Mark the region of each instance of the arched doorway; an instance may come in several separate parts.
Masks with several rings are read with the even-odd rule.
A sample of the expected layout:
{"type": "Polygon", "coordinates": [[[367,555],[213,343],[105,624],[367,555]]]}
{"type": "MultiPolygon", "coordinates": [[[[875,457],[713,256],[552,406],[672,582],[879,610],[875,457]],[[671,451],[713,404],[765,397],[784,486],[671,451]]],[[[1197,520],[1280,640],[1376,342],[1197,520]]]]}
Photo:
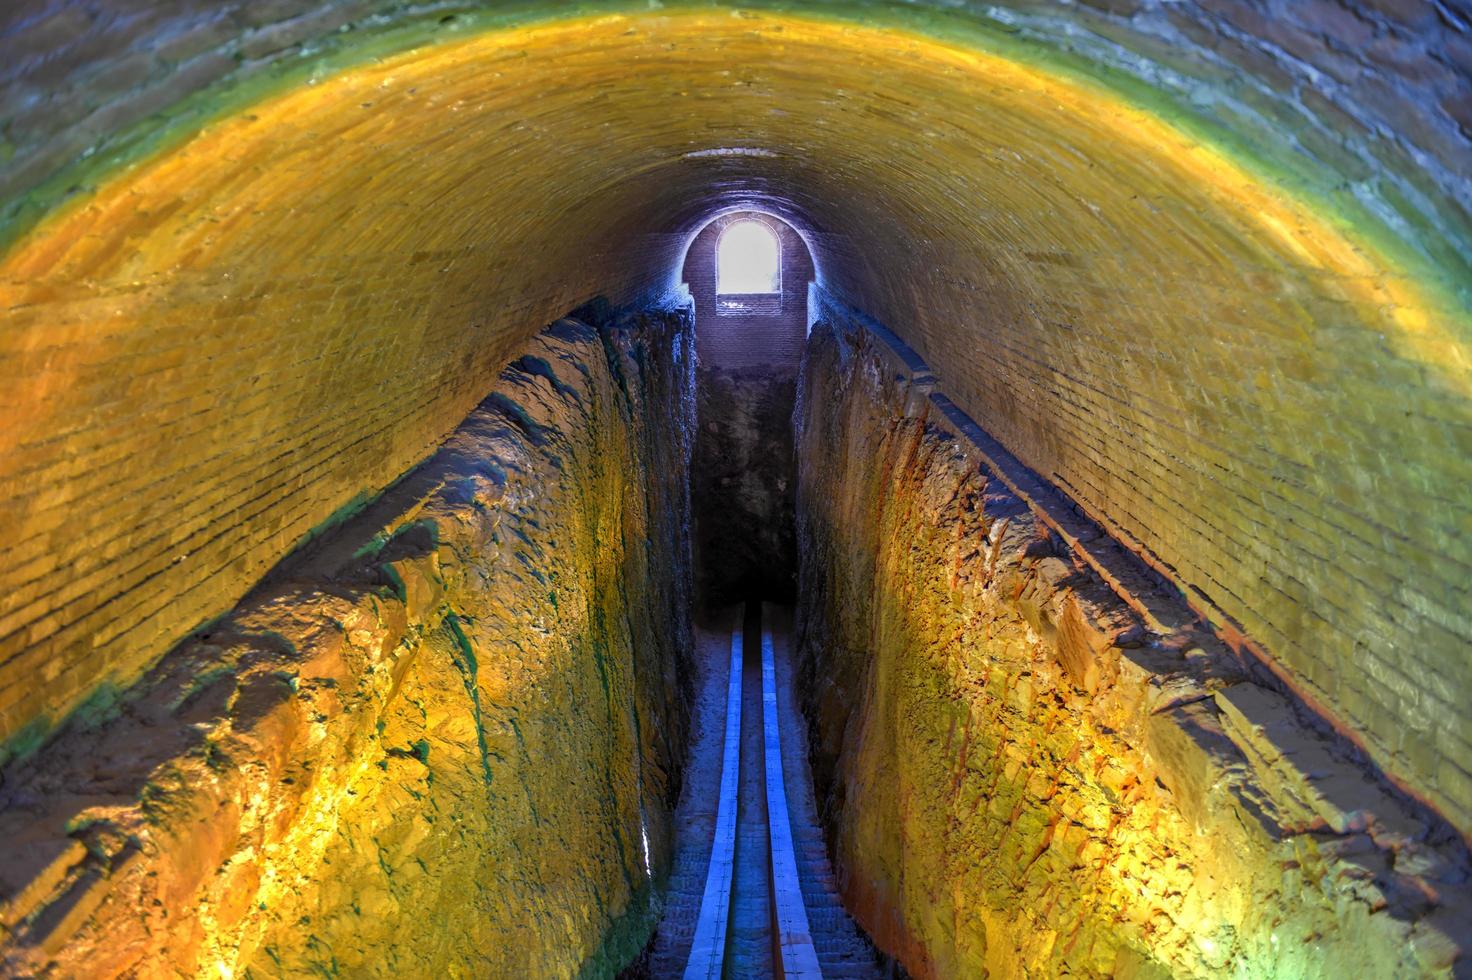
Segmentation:
{"type": "Polygon", "coordinates": [[[682,274],[695,302],[697,344],[702,366],[736,369],[763,365],[797,370],[807,330],[807,287],[814,277],[814,263],[805,241],[791,225],[771,215],[751,210],[722,215],[709,223],[695,236],[686,254],[682,274]]]}
{"type": "Polygon", "coordinates": [[[719,234],[716,246],[716,279],[717,311],[722,314],[744,312],[776,313],[781,309],[782,250],[778,235],[766,221],[749,216],[729,222],[719,234]]]}

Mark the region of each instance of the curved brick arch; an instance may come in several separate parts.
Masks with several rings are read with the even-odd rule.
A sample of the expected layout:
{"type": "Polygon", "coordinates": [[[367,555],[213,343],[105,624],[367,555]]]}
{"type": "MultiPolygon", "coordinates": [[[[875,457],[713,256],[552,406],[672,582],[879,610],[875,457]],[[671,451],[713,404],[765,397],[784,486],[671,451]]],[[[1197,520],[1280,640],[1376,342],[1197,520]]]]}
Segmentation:
{"type": "Polygon", "coordinates": [[[710,201],[780,197],[811,226],[829,287],[897,329],[940,373],[950,393],[1015,453],[1239,627],[1395,775],[1451,812],[1472,807],[1472,725],[1459,705],[1469,688],[1467,397],[1467,22],[1452,4],[1247,4],[990,7],[929,18],[885,5],[804,7],[822,20],[780,13],[629,13],[507,27],[481,12],[284,3],[175,11],[39,3],[14,8],[4,38],[7,65],[4,191],[14,242],[0,271],[7,314],[3,503],[9,528],[0,616],[0,735],[9,740],[74,708],[102,679],[124,683],[182,633],[227,606],[307,532],[411,465],[467,412],[516,340],[597,291],[625,300],[668,286],[682,232],[710,201]],[[230,113],[191,135],[217,105],[230,113]]]}

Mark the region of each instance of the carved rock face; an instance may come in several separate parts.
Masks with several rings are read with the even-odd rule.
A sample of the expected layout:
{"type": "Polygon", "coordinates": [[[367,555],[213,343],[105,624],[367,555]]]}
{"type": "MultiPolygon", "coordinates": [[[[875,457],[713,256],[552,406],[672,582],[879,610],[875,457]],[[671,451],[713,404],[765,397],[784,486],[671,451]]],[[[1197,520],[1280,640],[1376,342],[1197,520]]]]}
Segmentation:
{"type": "Polygon", "coordinates": [[[354,519],[316,540],[230,614],[170,653],[96,727],[79,726],[6,775],[0,862],[6,928],[0,951],[5,972],[51,971],[63,975],[363,972],[391,967],[403,975],[543,976],[617,967],[639,952],[655,916],[652,877],[669,865],[668,821],[683,756],[686,709],[679,677],[690,648],[690,584],[687,497],[693,345],[688,313],[656,313],[599,328],[565,320],[535,339],[440,450],[354,519]]]}
{"type": "Polygon", "coordinates": [[[972,439],[977,423],[956,424],[932,390],[929,411],[915,412],[909,382],[880,337],[829,308],[815,325],[800,387],[798,425],[801,656],[813,731],[813,761],[846,900],[859,923],[916,976],[1213,975],[1228,969],[1249,977],[1436,974],[1458,957],[1472,919],[1465,850],[1446,825],[1375,780],[1348,745],[1305,723],[1288,699],[1205,630],[1176,597],[1108,554],[1108,539],[1064,523],[1073,512],[1042,496],[1021,496],[1021,471],[972,439]]]}

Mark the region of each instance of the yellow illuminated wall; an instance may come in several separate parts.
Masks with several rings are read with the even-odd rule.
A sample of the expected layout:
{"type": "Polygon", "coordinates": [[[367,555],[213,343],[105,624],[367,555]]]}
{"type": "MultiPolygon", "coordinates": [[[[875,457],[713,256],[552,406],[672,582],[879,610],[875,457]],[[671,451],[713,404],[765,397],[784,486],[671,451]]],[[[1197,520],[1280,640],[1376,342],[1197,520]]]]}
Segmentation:
{"type": "Polygon", "coordinates": [[[1,263],[0,507],[8,533],[0,590],[0,733],[14,753],[100,690],[123,685],[187,631],[226,608],[298,541],[420,459],[483,396],[508,352],[546,321],[599,292],[624,301],[670,285],[686,233],[721,202],[768,200],[812,234],[826,285],[899,331],[939,372],[948,392],[990,432],[1191,592],[1200,611],[1269,661],[1395,775],[1472,830],[1472,720],[1461,707],[1472,680],[1465,653],[1472,432],[1465,312],[1446,285],[1393,262],[1338,218],[1315,212],[1229,156],[1103,87],[979,48],[894,27],[779,13],[654,11],[506,26],[298,79],[74,194],[12,244],[1,263]]]}

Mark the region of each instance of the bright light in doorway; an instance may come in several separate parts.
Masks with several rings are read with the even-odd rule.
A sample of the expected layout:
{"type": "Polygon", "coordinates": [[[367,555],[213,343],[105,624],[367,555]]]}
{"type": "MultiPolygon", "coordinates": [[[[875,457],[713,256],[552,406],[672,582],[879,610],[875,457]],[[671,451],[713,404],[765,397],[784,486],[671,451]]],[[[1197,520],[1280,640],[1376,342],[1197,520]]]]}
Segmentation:
{"type": "Polygon", "coordinates": [[[717,294],[766,294],[780,292],[780,250],[777,238],[769,226],[760,221],[747,219],[733,222],[721,232],[717,248],[717,294]]]}

